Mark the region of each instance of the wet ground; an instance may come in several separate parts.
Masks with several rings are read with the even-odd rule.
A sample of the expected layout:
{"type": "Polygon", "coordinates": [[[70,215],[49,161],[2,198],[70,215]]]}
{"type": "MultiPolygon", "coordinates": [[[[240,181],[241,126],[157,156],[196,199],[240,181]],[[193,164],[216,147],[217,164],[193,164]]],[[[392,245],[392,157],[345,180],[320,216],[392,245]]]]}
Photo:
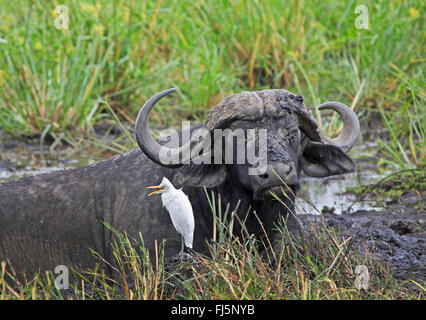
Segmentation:
{"type": "MultiPolygon", "coordinates": [[[[347,237],[356,235],[358,241],[362,242],[360,248],[376,255],[389,264],[393,274],[400,279],[413,279],[424,286],[426,271],[426,214],[424,209],[426,205],[424,190],[408,192],[397,199],[375,199],[374,197],[358,199],[355,194],[345,192],[347,188],[373,184],[383,178],[387,173],[379,173],[376,166],[376,159],[371,156],[370,147],[375,147],[367,144],[351,152],[351,156],[356,159],[358,169],[356,173],[319,179],[318,178],[302,177],[301,188],[296,206],[297,212],[309,220],[322,219],[327,226],[339,229],[347,237]]],[[[3,143],[0,154],[0,182],[24,176],[50,172],[66,168],[89,164],[115,154],[101,149],[86,148],[82,153],[69,148],[50,150],[47,146],[41,151],[39,143],[26,143],[10,141],[3,143]]]]}
{"type": "Polygon", "coordinates": [[[375,165],[376,159],[367,157],[362,160],[357,160],[357,172],[340,176],[317,179],[304,176],[299,196],[297,210],[299,214],[304,214],[307,220],[313,221],[321,219],[327,227],[332,227],[340,230],[345,237],[356,237],[356,241],[363,252],[375,255],[389,266],[392,273],[398,280],[407,280],[412,279],[424,287],[426,279],[426,190],[411,190],[404,193],[400,196],[380,197],[370,193],[363,197],[352,192],[346,192],[347,189],[362,186],[374,186],[390,173],[389,172],[379,173],[375,165]]]}
{"type": "Polygon", "coordinates": [[[366,253],[372,254],[378,257],[388,264],[392,273],[397,279],[404,280],[412,279],[424,286],[426,278],[426,225],[425,214],[416,210],[402,210],[394,211],[392,209],[378,211],[366,210],[359,210],[353,213],[339,215],[326,213],[321,216],[327,226],[337,228],[341,230],[345,237],[356,236],[356,242],[361,244],[358,247],[366,253]]]}

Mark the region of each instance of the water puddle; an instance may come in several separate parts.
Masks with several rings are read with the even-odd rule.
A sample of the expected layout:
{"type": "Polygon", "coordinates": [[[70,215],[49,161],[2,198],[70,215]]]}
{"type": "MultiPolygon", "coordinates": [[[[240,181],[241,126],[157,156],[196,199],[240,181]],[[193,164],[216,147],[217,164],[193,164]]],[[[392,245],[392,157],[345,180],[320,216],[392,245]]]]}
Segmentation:
{"type": "Polygon", "coordinates": [[[382,204],[372,200],[367,200],[357,201],[356,196],[352,193],[344,193],[349,188],[370,185],[378,182],[389,173],[379,173],[377,167],[377,160],[375,156],[377,148],[377,143],[365,141],[363,144],[359,144],[350,151],[349,155],[354,159],[357,164],[357,170],[353,173],[323,178],[313,178],[305,176],[301,177],[301,186],[296,203],[296,213],[301,214],[307,213],[312,214],[321,214],[323,207],[334,208],[334,213],[339,214],[346,212],[352,213],[361,210],[371,210],[382,211],[382,204]]]}
{"type": "Polygon", "coordinates": [[[2,182],[23,177],[53,172],[59,170],[90,164],[96,161],[95,160],[88,158],[87,155],[77,154],[72,150],[68,149],[64,149],[56,152],[42,151],[39,148],[20,148],[16,150],[2,150],[0,162],[0,182],[2,182]]]}
{"type": "Polygon", "coordinates": [[[337,215],[343,212],[354,212],[360,210],[379,210],[382,208],[379,203],[371,200],[356,201],[356,196],[351,193],[344,193],[346,189],[359,186],[372,184],[378,181],[385,176],[374,171],[359,168],[357,172],[334,177],[322,178],[303,177],[301,181],[301,188],[298,195],[298,199],[296,203],[296,213],[301,214],[307,213],[312,214],[320,214],[323,207],[334,208],[337,215]]]}

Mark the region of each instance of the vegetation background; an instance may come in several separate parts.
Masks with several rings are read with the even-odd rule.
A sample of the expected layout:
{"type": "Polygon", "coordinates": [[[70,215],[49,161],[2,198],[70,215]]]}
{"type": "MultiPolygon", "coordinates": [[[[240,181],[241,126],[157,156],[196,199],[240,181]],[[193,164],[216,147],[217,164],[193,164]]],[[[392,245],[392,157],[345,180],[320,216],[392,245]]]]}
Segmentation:
{"type": "MultiPolygon", "coordinates": [[[[126,0],[100,1],[41,1],[0,1],[0,128],[16,136],[22,137],[45,134],[57,135],[61,132],[70,137],[92,130],[96,123],[112,116],[106,111],[110,106],[120,119],[132,124],[142,104],[152,95],[166,88],[178,87],[178,94],[167,98],[161,108],[156,108],[152,120],[160,126],[178,124],[181,119],[203,120],[211,107],[231,93],[269,88],[285,88],[304,96],[308,105],[315,106],[324,101],[337,100],[351,106],[363,121],[368,121],[372,114],[381,112],[382,126],[388,129],[393,146],[382,146],[386,159],[401,167],[424,164],[424,129],[425,3],[419,0],[401,1],[372,1],[365,4],[357,1],[247,1],[241,0],[219,1],[154,0],[150,1],[126,0]],[[368,11],[368,29],[357,29],[356,18],[360,19],[359,5],[365,5],[368,11]],[[63,13],[68,16],[68,29],[55,27],[55,23],[64,26],[63,13]]],[[[330,132],[338,130],[337,124],[329,127],[330,132]]]]}

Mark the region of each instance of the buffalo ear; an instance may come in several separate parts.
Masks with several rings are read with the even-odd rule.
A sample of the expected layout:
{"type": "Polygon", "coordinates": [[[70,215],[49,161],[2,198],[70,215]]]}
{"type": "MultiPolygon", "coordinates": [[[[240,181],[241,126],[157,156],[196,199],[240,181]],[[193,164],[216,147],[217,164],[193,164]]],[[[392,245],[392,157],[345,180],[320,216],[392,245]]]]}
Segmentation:
{"type": "Polygon", "coordinates": [[[177,172],[174,177],[173,184],[178,187],[184,186],[201,187],[214,187],[221,184],[225,181],[227,173],[226,166],[222,165],[206,164],[197,164],[186,164],[179,168],[177,172]]]}
{"type": "Polygon", "coordinates": [[[348,156],[338,147],[332,145],[319,143],[320,142],[311,142],[305,147],[301,161],[301,168],[306,174],[315,177],[323,177],[351,172],[355,171],[356,167],[352,159],[348,156]]]}

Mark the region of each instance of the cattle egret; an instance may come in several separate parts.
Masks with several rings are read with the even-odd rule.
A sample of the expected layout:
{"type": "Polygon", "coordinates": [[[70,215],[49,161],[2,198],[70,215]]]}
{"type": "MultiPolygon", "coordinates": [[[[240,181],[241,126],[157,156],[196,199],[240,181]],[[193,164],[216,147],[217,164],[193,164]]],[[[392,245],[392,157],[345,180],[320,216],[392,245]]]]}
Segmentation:
{"type": "Polygon", "coordinates": [[[181,236],[181,249],[179,257],[181,263],[183,258],[184,246],[192,249],[194,226],[194,219],[192,207],[187,195],[180,189],[176,189],[170,181],[164,176],[160,185],[147,187],[150,189],[157,189],[148,195],[149,196],[156,194],[161,194],[161,199],[164,207],[165,206],[169,213],[173,224],[176,230],[181,236]]]}

